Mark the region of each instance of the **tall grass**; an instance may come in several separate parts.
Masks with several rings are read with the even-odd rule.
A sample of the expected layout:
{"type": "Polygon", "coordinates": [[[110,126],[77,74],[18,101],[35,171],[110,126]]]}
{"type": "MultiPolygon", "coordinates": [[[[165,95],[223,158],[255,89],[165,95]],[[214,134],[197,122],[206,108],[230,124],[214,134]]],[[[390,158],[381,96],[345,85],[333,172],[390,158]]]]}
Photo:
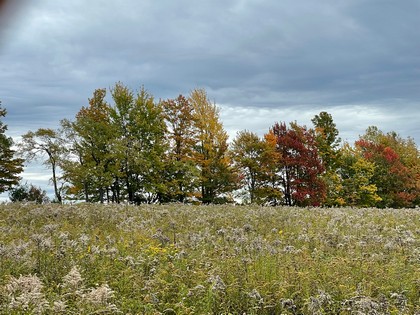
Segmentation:
{"type": "Polygon", "coordinates": [[[183,205],[149,206],[105,205],[50,205],[0,204],[0,314],[245,314],[420,314],[420,212],[416,209],[338,209],[241,206],[201,206],[183,205]]]}

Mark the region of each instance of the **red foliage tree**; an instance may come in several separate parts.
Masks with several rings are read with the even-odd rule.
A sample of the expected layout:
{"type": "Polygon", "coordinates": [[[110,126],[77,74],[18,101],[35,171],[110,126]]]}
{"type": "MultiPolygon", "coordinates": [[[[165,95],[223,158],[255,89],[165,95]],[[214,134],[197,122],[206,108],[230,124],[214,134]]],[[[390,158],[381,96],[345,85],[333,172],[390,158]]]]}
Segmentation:
{"type": "Polygon", "coordinates": [[[280,175],[280,183],[284,196],[284,203],[290,206],[294,205],[301,206],[318,206],[324,201],[326,192],[325,185],[320,176],[325,169],[318,154],[314,131],[303,126],[300,126],[296,123],[291,123],[289,128],[283,123],[277,123],[272,127],[271,132],[276,136],[276,149],[282,156],[279,169],[280,175]]]}
{"type": "Polygon", "coordinates": [[[383,199],[378,206],[385,207],[407,207],[414,206],[414,202],[418,194],[416,187],[416,177],[412,169],[408,168],[403,162],[399,154],[392,147],[388,146],[385,140],[391,135],[383,135],[379,131],[375,138],[364,137],[355,142],[355,145],[362,150],[364,158],[375,164],[375,172],[373,178],[373,182],[378,186],[378,195],[383,199]]]}

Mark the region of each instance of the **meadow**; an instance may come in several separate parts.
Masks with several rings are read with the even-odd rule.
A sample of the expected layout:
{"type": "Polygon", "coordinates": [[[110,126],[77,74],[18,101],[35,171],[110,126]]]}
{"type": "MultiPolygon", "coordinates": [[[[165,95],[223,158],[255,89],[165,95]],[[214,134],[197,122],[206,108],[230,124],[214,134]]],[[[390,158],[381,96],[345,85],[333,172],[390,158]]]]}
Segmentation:
{"type": "Polygon", "coordinates": [[[165,205],[145,205],[141,206],[84,204],[68,205],[2,204],[0,208],[0,314],[420,314],[420,211],[416,209],[295,208],[291,207],[165,205]]]}

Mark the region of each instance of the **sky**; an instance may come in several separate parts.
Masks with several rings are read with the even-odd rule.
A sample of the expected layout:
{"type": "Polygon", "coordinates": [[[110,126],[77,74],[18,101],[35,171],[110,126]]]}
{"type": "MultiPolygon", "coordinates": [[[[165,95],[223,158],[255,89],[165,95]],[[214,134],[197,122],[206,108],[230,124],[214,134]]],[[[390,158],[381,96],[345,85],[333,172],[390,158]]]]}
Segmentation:
{"type": "MultiPolygon", "coordinates": [[[[275,122],[296,122],[310,127],[313,116],[324,110],[331,114],[343,140],[353,143],[372,124],[385,132],[394,131],[403,137],[410,137],[420,143],[420,23],[420,0],[395,1],[391,0],[228,0],[141,0],[89,0],[58,1],[54,0],[0,0],[0,100],[8,112],[4,122],[8,124],[8,135],[19,141],[19,135],[42,128],[57,128],[62,118],[72,119],[82,106],[86,106],[95,89],[112,87],[118,80],[136,91],[142,86],[158,100],[187,95],[195,88],[205,88],[209,97],[220,109],[223,123],[232,140],[237,131],[247,129],[263,136],[275,122]]],[[[47,189],[50,171],[35,163],[30,163],[23,174],[23,179],[47,189]]]]}

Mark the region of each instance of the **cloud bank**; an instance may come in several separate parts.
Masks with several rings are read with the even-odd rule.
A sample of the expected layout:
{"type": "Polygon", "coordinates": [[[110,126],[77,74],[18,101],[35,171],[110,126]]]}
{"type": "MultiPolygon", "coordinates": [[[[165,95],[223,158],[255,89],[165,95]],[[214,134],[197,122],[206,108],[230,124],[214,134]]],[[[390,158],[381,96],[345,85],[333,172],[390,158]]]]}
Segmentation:
{"type": "Polygon", "coordinates": [[[50,0],[37,1],[19,1],[20,5],[2,7],[0,41],[0,99],[8,111],[7,121],[10,135],[17,137],[27,131],[45,127],[56,127],[60,119],[73,117],[97,88],[107,88],[120,81],[136,90],[142,85],[158,99],[174,98],[181,94],[187,94],[196,87],[206,88],[209,97],[221,107],[223,121],[230,135],[234,136],[236,131],[246,129],[262,134],[276,121],[296,121],[310,126],[310,119],[322,110],[331,113],[341,133],[341,137],[352,142],[371,124],[384,131],[395,131],[404,137],[411,136],[418,142],[420,138],[420,39],[418,35],[420,2],[412,0],[402,2],[342,1],[277,1],[273,0],[195,1],[136,1],[132,0],[110,1],[100,0],[67,2],[50,0]]]}

